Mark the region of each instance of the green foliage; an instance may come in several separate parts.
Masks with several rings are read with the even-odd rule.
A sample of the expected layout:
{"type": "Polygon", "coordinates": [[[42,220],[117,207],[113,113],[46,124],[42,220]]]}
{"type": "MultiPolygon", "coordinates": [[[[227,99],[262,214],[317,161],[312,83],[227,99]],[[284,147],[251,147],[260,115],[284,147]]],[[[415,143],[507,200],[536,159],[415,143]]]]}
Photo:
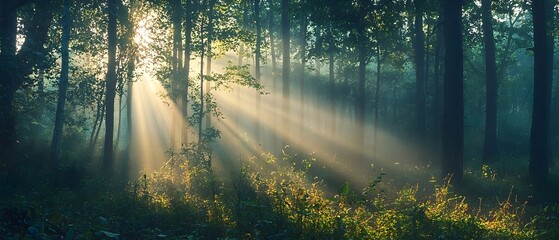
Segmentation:
{"type": "MultiPolygon", "coordinates": [[[[420,190],[419,184],[410,187],[398,188],[391,185],[383,171],[362,191],[354,191],[349,182],[343,182],[337,193],[326,193],[321,179],[310,177],[309,172],[314,162],[312,155],[288,154],[288,147],[280,158],[269,153],[240,163],[231,177],[225,178],[215,174],[210,164],[212,156],[209,148],[192,144],[179,151],[169,151],[169,161],[159,170],[153,173],[143,173],[135,180],[126,185],[126,190],[107,188],[108,184],[102,177],[82,178],[80,187],[60,190],[37,186],[37,192],[30,195],[18,195],[0,201],[0,237],[12,237],[31,236],[31,231],[46,237],[59,237],[72,233],[79,239],[112,236],[118,234],[119,238],[146,239],[168,238],[177,239],[260,239],[272,237],[282,239],[552,239],[556,236],[557,206],[537,207],[527,216],[526,204],[518,204],[511,192],[507,198],[496,205],[482,208],[481,202],[473,207],[466,197],[454,193],[448,179],[439,183],[434,178],[425,190],[420,190]],[[79,195],[73,191],[83,191],[79,195]]],[[[482,181],[495,181],[481,176],[482,181]]]]}

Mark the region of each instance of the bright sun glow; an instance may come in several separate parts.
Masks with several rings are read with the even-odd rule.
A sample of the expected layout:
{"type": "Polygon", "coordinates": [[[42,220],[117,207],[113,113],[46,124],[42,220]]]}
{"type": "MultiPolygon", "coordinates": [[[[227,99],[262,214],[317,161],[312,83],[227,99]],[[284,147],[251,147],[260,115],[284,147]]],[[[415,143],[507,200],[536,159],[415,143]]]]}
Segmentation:
{"type": "MultiPolygon", "coordinates": [[[[365,146],[364,155],[367,160],[353,160],[359,150],[355,143],[355,123],[353,108],[347,105],[337,104],[333,113],[331,107],[316,93],[306,93],[304,105],[300,105],[297,88],[299,79],[292,79],[292,95],[289,99],[291,107],[290,112],[282,112],[281,104],[284,100],[280,91],[274,91],[272,86],[277,84],[277,89],[282,89],[279,80],[274,84],[269,65],[263,65],[262,83],[269,94],[262,95],[258,99],[256,90],[241,86],[234,86],[229,90],[216,90],[212,92],[223,118],[211,117],[211,123],[222,135],[212,146],[214,150],[214,166],[219,169],[228,169],[242,161],[249,159],[259,159],[265,153],[281,154],[282,144],[288,144],[290,148],[302,153],[310,154],[317,159],[316,165],[320,168],[328,170],[333,178],[345,179],[364,185],[371,177],[372,172],[371,165],[381,163],[386,168],[397,168],[399,164],[414,158],[415,151],[411,146],[379,128],[377,134],[377,143],[373,138],[374,129],[369,120],[365,128],[365,146]],[[288,128],[281,127],[283,120],[287,122],[288,128]],[[304,119],[297,116],[302,112],[306,113],[304,119]],[[255,108],[260,100],[260,109],[255,108]]],[[[166,97],[167,92],[151,72],[139,70],[144,73],[134,84],[132,98],[133,129],[132,156],[135,166],[130,171],[146,170],[151,171],[159,168],[170,158],[169,150],[179,151],[181,126],[186,126],[186,120],[175,103],[166,97]]],[[[134,39],[140,49],[144,68],[153,68],[154,57],[149,54],[149,46],[154,40],[150,30],[154,20],[151,14],[139,21],[134,39]]],[[[229,52],[212,60],[212,73],[222,73],[227,65],[238,60],[235,53],[229,52]]],[[[192,84],[199,84],[200,62],[199,57],[191,60],[190,73],[192,84]]],[[[189,142],[196,142],[197,126],[189,127],[189,142]]]]}

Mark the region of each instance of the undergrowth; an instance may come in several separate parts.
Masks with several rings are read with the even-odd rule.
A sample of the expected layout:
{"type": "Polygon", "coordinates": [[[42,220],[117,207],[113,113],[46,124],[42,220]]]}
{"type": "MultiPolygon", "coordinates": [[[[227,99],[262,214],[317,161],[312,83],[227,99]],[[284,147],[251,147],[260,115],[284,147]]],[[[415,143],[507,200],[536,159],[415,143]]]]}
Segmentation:
{"type": "MultiPolygon", "coordinates": [[[[347,182],[335,193],[325,193],[322,179],[309,177],[308,172],[314,162],[312,156],[289,155],[285,151],[280,158],[268,153],[241,163],[230,177],[224,178],[215,172],[211,165],[211,154],[201,152],[197,146],[191,146],[179,153],[173,154],[165,166],[155,173],[142,173],[140,177],[126,185],[124,190],[108,190],[105,183],[97,179],[84,182],[80,189],[61,189],[49,194],[36,193],[30,195],[5,198],[0,202],[0,238],[5,239],[110,239],[552,239],[559,234],[557,225],[559,214],[557,205],[531,209],[528,217],[525,202],[519,202],[512,197],[512,192],[489,209],[484,209],[481,203],[474,205],[455,192],[450,178],[439,180],[431,179],[432,194],[425,196],[418,194],[420,188],[419,184],[396,189],[385,180],[388,176],[381,172],[373,178],[365,189],[355,189],[347,182]]],[[[482,178],[494,182],[497,174],[488,167],[482,167],[482,178]]]]}

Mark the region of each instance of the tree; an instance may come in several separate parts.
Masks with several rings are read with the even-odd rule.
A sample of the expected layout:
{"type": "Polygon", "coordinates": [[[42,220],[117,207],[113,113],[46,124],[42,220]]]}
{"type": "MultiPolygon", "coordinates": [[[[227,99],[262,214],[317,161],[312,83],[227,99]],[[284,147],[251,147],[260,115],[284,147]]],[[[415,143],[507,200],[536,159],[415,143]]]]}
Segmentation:
{"type": "MultiPolygon", "coordinates": [[[[209,0],[209,4],[207,8],[208,12],[208,23],[206,27],[207,29],[207,36],[206,34],[207,40],[206,45],[207,49],[206,56],[206,75],[210,76],[212,71],[212,60],[213,56],[212,49],[212,43],[214,40],[215,29],[215,25],[214,21],[220,16],[216,16],[215,8],[217,0],[209,0]]],[[[211,129],[211,114],[206,114],[206,129],[211,129]]],[[[206,90],[205,95],[209,95],[210,92],[210,81],[205,81],[206,85],[206,90]]],[[[211,108],[210,104],[206,104],[206,113],[211,113],[211,108]]],[[[209,96],[205,99],[208,100],[209,96]]]]}
{"type": "Polygon", "coordinates": [[[1,167],[6,167],[8,171],[13,168],[14,164],[16,140],[14,108],[14,95],[17,88],[17,73],[12,69],[15,69],[17,22],[17,9],[18,5],[14,1],[8,0],[3,0],[1,11],[2,21],[0,25],[1,31],[0,75],[2,76],[0,86],[0,144],[0,156],[2,156],[1,167]]]}
{"type": "Polygon", "coordinates": [[[308,12],[306,11],[307,7],[306,0],[301,0],[300,5],[299,22],[300,26],[299,33],[299,45],[300,63],[299,70],[300,86],[299,93],[300,91],[299,102],[299,132],[302,134],[306,128],[305,122],[305,72],[306,58],[307,28],[308,22],[307,18],[308,12]]]}
{"type": "Polygon", "coordinates": [[[443,176],[451,175],[454,181],[461,182],[463,176],[464,110],[463,87],[463,54],[462,31],[462,0],[444,1],[444,32],[445,54],[444,91],[443,124],[443,132],[442,136],[443,144],[443,155],[442,170],[443,176]]]}
{"type": "Polygon", "coordinates": [[[548,20],[546,8],[548,3],[546,0],[532,0],[532,14],[534,34],[534,76],[532,120],[531,128],[530,149],[529,177],[534,181],[540,184],[546,180],[549,171],[548,164],[551,157],[550,140],[549,130],[550,126],[551,80],[551,76],[548,72],[551,65],[548,61],[552,60],[548,57],[548,51],[552,50],[548,40],[549,36],[548,27],[548,20]]]}
{"type": "Polygon", "coordinates": [[[57,106],[55,120],[55,124],[51,146],[51,159],[54,167],[58,166],[60,160],[62,140],[64,121],[64,111],[66,100],[66,94],[68,87],[69,63],[69,45],[71,25],[70,8],[71,0],[64,0],[64,8],[62,16],[62,26],[61,49],[61,71],[59,85],[58,101],[57,106]]]}
{"type": "Polygon", "coordinates": [[[361,0],[356,10],[357,15],[358,17],[355,30],[356,38],[358,61],[358,74],[357,87],[355,99],[355,114],[356,122],[355,133],[357,150],[356,159],[360,160],[364,158],[364,142],[365,120],[365,108],[366,102],[365,89],[366,67],[370,59],[370,50],[368,46],[367,27],[366,16],[368,11],[367,10],[365,1],[361,0]]]}
{"type": "MultiPolygon", "coordinates": [[[[182,114],[185,119],[188,119],[188,92],[189,94],[190,61],[192,50],[192,31],[194,27],[193,24],[193,10],[195,6],[192,0],[187,0],[185,8],[185,37],[184,56],[183,79],[181,80],[185,82],[184,88],[181,93],[182,99],[181,104],[182,114]]],[[[182,127],[182,144],[184,145],[188,144],[188,124],[182,127]]]]}
{"type": "Polygon", "coordinates": [[[496,61],[495,52],[496,52],[495,41],[493,31],[493,17],[491,7],[491,0],[482,0],[482,11],[483,35],[485,50],[485,58],[486,96],[486,109],[485,132],[484,142],[483,159],[484,162],[492,162],[496,154],[497,144],[497,94],[498,90],[496,61]]]}
{"type": "Polygon", "coordinates": [[[108,17],[108,24],[107,28],[108,34],[108,61],[106,79],[105,112],[106,117],[105,124],[105,135],[103,159],[103,169],[107,171],[113,166],[113,153],[114,119],[114,110],[115,101],[114,103],[116,92],[116,56],[117,34],[117,19],[116,12],[117,0],[109,0],[107,9],[108,17]]]}
{"type": "MultiPolygon", "coordinates": [[[[434,149],[439,149],[441,140],[441,127],[442,123],[441,104],[441,88],[440,79],[442,74],[441,73],[444,67],[442,61],[444,54],[444,33],[442,29],[443,19],[443,13],[441,12],[437,21],[436,36],[435,45],[434,47],[435,49],[433,79],[434,90],[433,101],[433,107],[432,111],[433,117],[433,143],[434,149]]],[[[438,154],[437,157],[441,157],[438,154]]]]}
{"type": "MultiPolygon", "coordinates": [[[[182,40],[182,13],[183,15],[181,0],[174,0],[169,4],[171,5],[170,10],[171,19],[173,27],[173,42],[172,65],[172,76],[171,93],[171,97],[175,102],[179,103],[179,99],[181,95],[179,92],[180,81],[182,80],[181,73],[182,75],[183,62],[182,55],[183,57],[182,40]]],[[[181,120],[176,118],[178,117],[173,115],[172,120],[171,143],[171,147],[175,148],[177,142],[175,133],[181,131],[178,131],[180,124],[181,120]]]]}
{"type": "MultiPolygon", "coordinates": [[[[261,55],[262,30],[260,15],[260,0],[254,0],[254,15],[256,27],[256,37],[255,60],[255,77],[258,84],[260,84],[261,80],[261,71],[260,67],[261,55]]],[[[260,93],[256,91],[256,111],[255,130],[256,130],[255,134],[255,138],[256,142],[260,143],[260,124],[259,126],[260,118],[260,114],[261,104],[260,93]]]]}
{"type": "MultiPolygon", "coordinates": [[[[286,131],[288,133],[286,139],[290,140],[289,139],[290,133],[289,135],[290,122],[289,124],[290,114],[290,73],[291,69],[290,64],[290,31],[289,0],[281,0],[281,36],[283,48],[282,82],[282,121],[282,131],[286,131]]],[[[282,147],[287,144],[284,140],[284,143],[282,143],[282,147]]]]}
{"type": "Polygon", "coordinates": [[[31,2],[28,0],[2,0],[1,13],[0,34],[1,40],[0,45],[1,49],[0,58],[0,97],[0,168],[7,168],[8,172],[16,166],[16,157],[15,153],[17,140],[16,127],[15,98],[16,91],[23,85],[24,81],[33,71],[35,66],[44,62],[49,53],[44,46],[48,38],[48,31],[52,22],[53,15],[51,6],[52,2],[47,0],[35,2],[35,9],[29,22],[24,26],[25,40],[16,55],[16,41],[18,18],[17,13],[17,9],[31,2]]]}
{"type": "Polygon", "coordinates": [[[414,42],[415,58],[416,86],[416,129],[417,139],[420,146],[420,160],[424,161],[426,157],[425,154],[425,149],[426,145],[424,143],[426,139],[426,100],[425,87],[426,83],[425,56],[425,35],[423,29],[423,9],[425,4],[423,0],[414,0],[415,13],[414,30],[415,40],[414,42]]]}

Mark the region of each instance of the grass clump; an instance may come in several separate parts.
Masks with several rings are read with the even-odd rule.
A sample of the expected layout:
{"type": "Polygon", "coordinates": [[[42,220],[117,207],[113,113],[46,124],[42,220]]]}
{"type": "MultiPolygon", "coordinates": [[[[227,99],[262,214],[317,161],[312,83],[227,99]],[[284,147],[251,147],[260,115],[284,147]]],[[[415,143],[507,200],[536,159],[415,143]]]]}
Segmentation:
{"type": "MultiPolygon", "coordinates": [[[[421,189],[419,184],[401,188],[393,185],[382,172],[364,189],[352,189],[350,182],[343,183],[337,192],[326,191],[322,179],[310,176],[309,172],[314,162],[312,156],[289,155],[285,151],[280,159],[270,153],[243,163],[229,176],[217,173],[211,166],[211,154],[202,154],[198,151],[185,151],[180,154],[174,154],[166,165],[152,174],[144,173],[126,186],[125,191],[108,191],[101,181],[86,181],[81,190],[61,190],[52,195],[50,201],[40,197],[18,196],[1,202],[0,236],[4,239],[19,239],[29,237],[40,239],[55,239],[70,234],[76,239],[209,239],[552,239],[557,236],[558,209],[556,205],[527,209],[527,205],[511,199],[512,192],[496,205],[482,210],[481,199],[477,205],[463,196],[454,192],[450,179],[439,180],[433,179],[427,190],[421,189]],[[76,191],[87,193],[81,197],[76,191]]],[[[490,175],[482,175],[492,181],[496,181],[490,175]]]]}

